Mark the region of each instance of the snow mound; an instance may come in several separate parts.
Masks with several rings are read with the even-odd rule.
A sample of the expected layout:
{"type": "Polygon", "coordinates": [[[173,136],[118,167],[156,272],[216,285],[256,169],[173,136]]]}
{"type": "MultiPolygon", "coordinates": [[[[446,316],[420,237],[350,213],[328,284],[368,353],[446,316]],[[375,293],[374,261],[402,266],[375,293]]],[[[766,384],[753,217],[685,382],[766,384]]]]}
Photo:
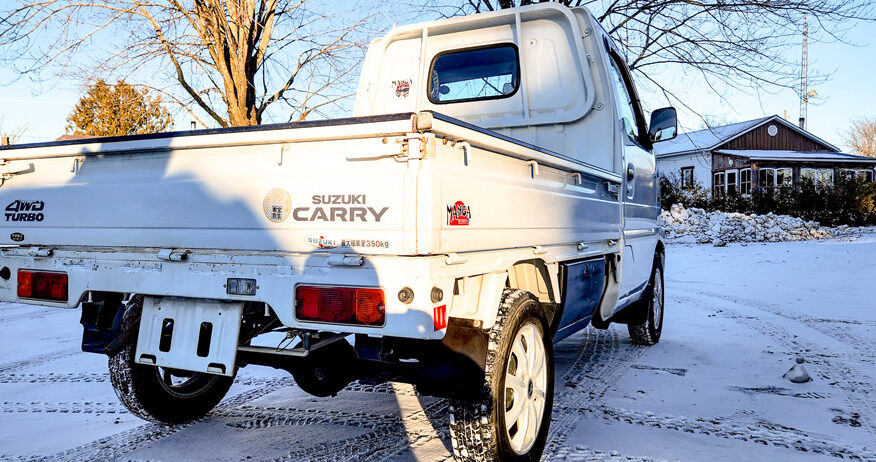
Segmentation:
{"type": "Polygon", "coordinates": [[[685,208],[680,204],[674,204],[669,211],[661,212],[661,223],[669,240],[680,243],[711,243],[716,246],[722,246],[732,242],[770,242],[793,241],[842,237],[853,235],[855,229],[844,225],[837,227],[823,227],[817,222],[789,216],[770,213],[764,215],[722,212],[718,211],[708,212],[699,208],[685,208]]]}

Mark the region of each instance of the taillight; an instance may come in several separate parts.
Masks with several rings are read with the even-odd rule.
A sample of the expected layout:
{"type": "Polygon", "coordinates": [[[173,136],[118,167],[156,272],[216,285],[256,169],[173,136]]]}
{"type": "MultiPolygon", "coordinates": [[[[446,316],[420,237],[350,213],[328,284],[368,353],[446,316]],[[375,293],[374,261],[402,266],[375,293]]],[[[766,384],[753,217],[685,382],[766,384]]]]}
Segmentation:
{"type": "Polygon", "coordinates": [[[385,321],[385,309],[384,294],[381,289],[305,286],[299,286],[296,290],[296,316],[298,320],[349,324],[372,325],[382,325],[385,321]]]}
{"type": "Polygon", "coordinates": [[[18,270],[18,297],[23,298],[65,302],[68,300],[68,275],[65,273],[24,270],[18,270]]]}

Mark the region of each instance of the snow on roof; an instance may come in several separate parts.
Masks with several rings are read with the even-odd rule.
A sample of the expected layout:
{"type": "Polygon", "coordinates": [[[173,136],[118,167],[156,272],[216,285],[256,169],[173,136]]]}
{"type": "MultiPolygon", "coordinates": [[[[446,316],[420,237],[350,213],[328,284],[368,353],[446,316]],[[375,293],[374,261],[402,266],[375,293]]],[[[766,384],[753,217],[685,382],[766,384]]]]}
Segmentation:
{"type": "Polygon", "coordinates": [[[775,116],[769,116],[722,126],[708,128],[696,131],[680,134],[674,139],[654,144],[654,152],[658,156],[690,151],[703,150],[707,150],[758,125],[775,116]]]}
{"type": "Polygon", "coordinates": [[[872,158],[844,153],[820,151],[797,151],[775,150],[720,150],[716,153],[748,158],[752,160],[782,160],[805,161],[824,161],[863,162],[876,164],[876,158],[872,158]]]}
{"type": "Polygon", "coordinates": [[[796,132],[821,144],[834,151],[839,152],[837,147],[800,128],[776,115],[773,115],[747,121],[680,134],[674,139],[654,144],[654,151],[657,157],[690,152],[694,151],[711,150],[726,142],[739,136],[744,133],[762,125],[769,121],[775,121],[796,132]]]}

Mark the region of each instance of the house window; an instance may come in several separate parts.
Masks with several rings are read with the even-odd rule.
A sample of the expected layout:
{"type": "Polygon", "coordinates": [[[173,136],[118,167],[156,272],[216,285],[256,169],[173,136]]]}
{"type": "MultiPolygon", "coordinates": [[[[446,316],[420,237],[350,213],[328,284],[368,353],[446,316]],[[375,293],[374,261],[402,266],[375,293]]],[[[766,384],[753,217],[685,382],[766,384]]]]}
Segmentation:
{"type": "Polygon", "coordinates": [[[812,168],[801,168],[800,179],[801,177],[801,184],[806,182],[810,183],[814,185],[816,184],[817,176],[816,170],[812,168]]]}
{"type": "Polygon", "coordinates": [[[719,172],[714,174],[713,179],[713,195],[720,196],[724,194],[725,186],[725,176],[724,172],[719,172]]]}
{"type": "Polygon", "coordinates": [[[694,189],[694,167],[681,167],[681,187],[684,189],[694,189]]]}
{"type": "Polygon", "coordinates": [[[788,186],[793,186],[793,168],[777,168],[775,171],[775,179],[777,187],[788,186]]]}
{"type": "Polygon", "coordinates": [[[833,186],[834,182],[833,177],[834,173],[833,169],[827,169],[823,168],[818,170],[817,185],[822,188],[829,188],[833,186]]]}
{"type": "Polygon", "coordinates": [[[834,173],[833,169],[825,168],[816,169],[812,168],[801,168],[801,181],[806,181],[811,182],[818,188],[829,188],[833,186],[834,182],[834,173]]]}
{"type": "Polygon", "coordinates": [[[746,195],[751,193],[751,180],[752,174],[750,168],[740,170],[739,174],[740,182],[740,193],[746,195]]]}
{"type": "Polygon", "coordinates": [[[737,194],[737,180],[738,172],[735,170],[727,170],[726,173],[726,191],[728,195],[733,195],[737,194]]]}
{"type": "Polygon", "coordinates": [[[772,168],[759,168],[759,185],[761,189],[765,190],[769,190],[773,189],[775,185],[776,169],[772,168]]]}
{"type": "Polygon", "coordinates": [[[857,170],[853,169],[843,169],[840,174],[843,178],[847,180],[856,179],[862,182],[873,182],[873,170],[867,169],[861,169],[857,170]]]}

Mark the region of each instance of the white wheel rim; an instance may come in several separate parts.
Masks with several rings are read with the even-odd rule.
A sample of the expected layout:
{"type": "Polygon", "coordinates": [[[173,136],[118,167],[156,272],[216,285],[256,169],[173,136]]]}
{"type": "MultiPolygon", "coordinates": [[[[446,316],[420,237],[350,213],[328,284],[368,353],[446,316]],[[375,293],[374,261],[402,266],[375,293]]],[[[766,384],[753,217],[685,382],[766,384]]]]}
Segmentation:
{"type": "Polygon", "coordinates": [[[505,419],[505,430],[512,449],[518,454],[525,454],[532,448],[538,435],[544,414],[547,380],[547,368],[545,350],[541,329],[535,323],[528,323],[521,327],[515,337],[505,367],[505,387],[502,403],[505,419]]]}
{"type": "Polygon", "coordinates": [[[653,298],[654,324],[655,329],[659,329],[661,325],[663,313],[663,292],[661,272],[658,268],[655,273],[654,280],[653,298]]]}

